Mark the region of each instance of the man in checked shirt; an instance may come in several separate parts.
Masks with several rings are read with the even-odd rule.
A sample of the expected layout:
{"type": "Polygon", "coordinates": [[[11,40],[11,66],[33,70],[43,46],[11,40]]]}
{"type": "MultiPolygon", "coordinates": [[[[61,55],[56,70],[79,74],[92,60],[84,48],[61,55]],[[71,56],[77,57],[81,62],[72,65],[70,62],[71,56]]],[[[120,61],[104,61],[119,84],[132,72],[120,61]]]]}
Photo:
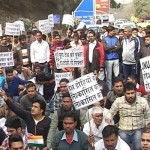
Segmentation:
{"type": "Polygon", "coordinates": [[[119,134],[122,139],[129,145],[132,144],[133,149],[136,150],[140,150],[141,146],[140,144],[141,142],[141,134],[143,129],[150,121],[150,109],[148,103],[146,99],[142,97],[136,96],[136,87],[133,83],[129,82],[127,82],[124,86],[124,90],[125,96],[120,97],[115,100],[111,107],[107,117],[113,117],[118,111],[120,116],[119,127],[119,134]]]}

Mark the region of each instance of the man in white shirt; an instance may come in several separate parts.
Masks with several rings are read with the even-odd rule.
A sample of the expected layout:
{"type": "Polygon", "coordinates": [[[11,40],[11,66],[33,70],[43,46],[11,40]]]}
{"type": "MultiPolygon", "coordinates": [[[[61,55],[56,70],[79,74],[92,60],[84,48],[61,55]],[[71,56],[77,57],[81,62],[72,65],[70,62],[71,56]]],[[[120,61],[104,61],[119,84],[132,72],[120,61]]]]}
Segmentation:
{"type": "Polygon", "coordinates": [[[48,63],[50,59],[50,50],[49,45],[46,41],[42,40],[42,33],[41,31],[37,31],[36,36],[36,41],[35,41],[31,44],[30,55],[32,64],[34,65],[36,61],[37,62],[40,63],[42,67],[44,70],[44,72],[48,72],[48,63]]]}
{"type": "Polygon", "coordinates": [[[92,119],[88,120],[90,121],[88,122],[84,125],[83,131],[88,137],[88,139],[90,147],[92,147],[95,145],[92,146],[92,142],[93,144],[101,139],[102,139],[102,131],[104,127],[108,125],[105,121],[105,119],[103,119],[103,108],[100,106],[94,106],[92,109],[92,119]]]}
{"type": "Polygon", "coordinates": [[[112,125],[109,125],[105,127],[102,132],[103,139],[99,140],[95,145],[95,150],[131,150],[127,143],[122,140],[118,135],[118,129],[117,127],[112,125]]]}

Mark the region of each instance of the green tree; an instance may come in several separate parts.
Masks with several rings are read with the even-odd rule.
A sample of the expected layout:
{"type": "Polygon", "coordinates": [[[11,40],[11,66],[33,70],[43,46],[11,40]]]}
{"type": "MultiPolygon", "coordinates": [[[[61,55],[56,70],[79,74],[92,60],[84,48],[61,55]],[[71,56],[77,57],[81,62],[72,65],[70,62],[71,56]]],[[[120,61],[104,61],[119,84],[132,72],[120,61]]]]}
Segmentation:
{"type": "Polygon", "coordinates": [[[110,7],[113,8],[120,8],[121,4],[122,3],[118,3],[114,0],[110,0],[110,7]]]}

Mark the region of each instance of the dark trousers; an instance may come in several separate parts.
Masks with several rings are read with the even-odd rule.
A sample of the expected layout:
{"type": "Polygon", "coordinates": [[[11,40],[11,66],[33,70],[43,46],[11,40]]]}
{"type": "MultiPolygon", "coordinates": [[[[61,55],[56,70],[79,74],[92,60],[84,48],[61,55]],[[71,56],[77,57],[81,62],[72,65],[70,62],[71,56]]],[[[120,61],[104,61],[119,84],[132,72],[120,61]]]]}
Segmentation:
{"type": "Polygon", "coordinates": [[[133,75],[137,74],[137,64],[123,64],[123,73],[126,81],[129,75],[133,75]]]}

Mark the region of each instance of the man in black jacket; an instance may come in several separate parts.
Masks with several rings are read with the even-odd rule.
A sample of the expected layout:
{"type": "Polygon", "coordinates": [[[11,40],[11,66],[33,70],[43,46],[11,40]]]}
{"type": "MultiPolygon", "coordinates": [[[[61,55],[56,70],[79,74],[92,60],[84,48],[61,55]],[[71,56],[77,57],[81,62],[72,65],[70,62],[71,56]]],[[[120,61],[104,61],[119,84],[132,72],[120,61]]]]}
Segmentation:
{"type": "Polygon", "coordinates": [[[49,117],[45,116],[45,111],[46,105],[45,101],[44,101],[40,99],[36,99],[32,104],[31,112],[29,112],[15,105],[6,95],[4,91],[0,90],[0,95],[3,96],[4,99],[9,108],[14,112],[20,117],[26,121],[28,133],[30,133],[34,135],[42,135],[45,142],[47,140],[47,136],[49,129],[51,121],[51,119],[49,117]]]}

